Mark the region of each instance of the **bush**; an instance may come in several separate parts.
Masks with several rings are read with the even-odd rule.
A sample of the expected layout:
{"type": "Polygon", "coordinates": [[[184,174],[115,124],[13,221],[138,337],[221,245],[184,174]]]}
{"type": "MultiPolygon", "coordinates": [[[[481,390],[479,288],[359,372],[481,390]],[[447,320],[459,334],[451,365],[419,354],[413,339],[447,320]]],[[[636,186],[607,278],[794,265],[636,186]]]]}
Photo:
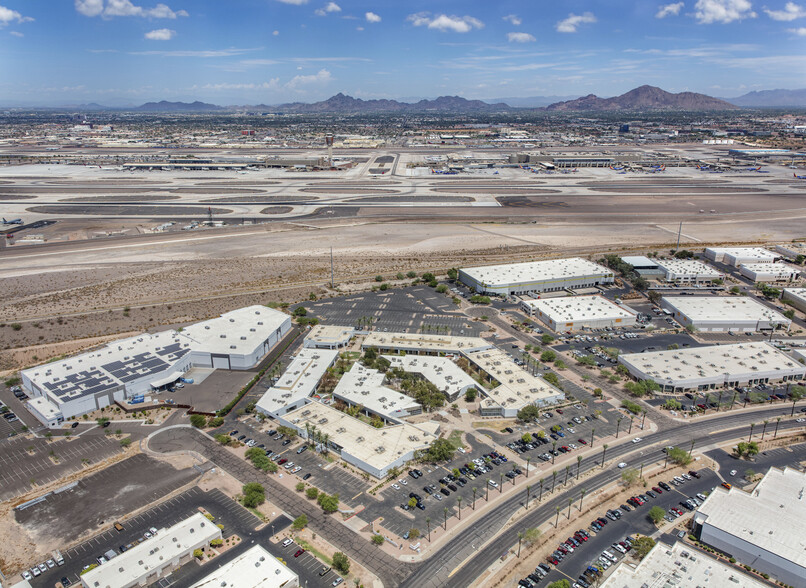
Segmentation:
{"type": "Polygon", "coordinates": [[[478,295],[474,295],[469,298],[471,303],[476,304],[489,304],[492,302],[488,296],[478,295]]]}
{"type": "Polygon", "coordinates": [[[265,502],[265,489],[261,484],[252,482],[244,485],[242,489],[244,497],[243,498],[243,502],[244,506],[252,508],[256,507],[265,502]]]}
{"type": "Polygon", "coordinates": [[[223,545],[223,541],[220,537],[215,539],[211,540],[209,545],[212,547],[219,547],[223,545]]]}
{"type": "Polygon", "coordinates": [[[666,511],[661,507],[657,506],[653,506],[648,512],[648,516],[652,522],[656,524],[660,523],[663,519],[666,513],[666,511]]]}
{"type": "Polygon", "coordinates": [[[207,426],[210,428],[216,428],[221,427],[224,423],[224,419],[221,417],[210,417],[212,418],[208,419],[207,426]]]}
{"type": "Polygon", "coordinates": [[[522,421],[527,422],[531,422],[539,418],[540,414],[540,409],[536,406],[532,404],[528,404],[521,409],[517,413],[517,418],[522,421]]]}
{"type": "Polygon", "coordinates": [[[543,352],[540,357],[540,360],[545,363],[551,363],[557,359],[557,355],[554,351],[549,349],[544,351],[543,352]]]}
{"type": "Polygon", "coordinates": [[[448,461],[453,458],[455,450],[453,446],[448,440],[443,438],[434,440],[424,455],[424,460],[434,462],[443,461],[448,461]]]}
{"type": "Polygon", "coordinates": [[[412,279],[417,277],[417,273],[413,271],[409,271],[406,275],[408,278],[412,279]]]}
{"type": "Polygon", "coordinates": [[[191,425],[195,427],[200,429],[205,427],[207,423],[207,419],[202,415],[196,414],[190,415],[190,421],[191,425]]]}
{"type": "Polygon", "coordinates": [[[465,394],[465,400],[468,402],[474,402],[477,396],[477,391],[475,387],[471,387],[469,388],[468,388],[465,394]]]}
{"type": "Polygon", "coordinates": [[[737,560],[736,559],[735,557],[730,557],[729,559],[730,563],[735,564],[737,560]]]}
{"type": "Polygon", "coordinates": [[[548,334],[543,334],[541,338],[542,343],[545,345],[551,344],[554,340],[554,339],[555,338],[548,334]]]}
{"type": "Polygon", "coordinates": [[[623,400],[621,406],[633,414],[638,414],[642,411],[640,405],[634,402],[627,400],[623,400]]]}
{"type": "Polygon", "coordinates": [[[293,312],[294,316],[299,317],[305,317],[307,314],[307,309],[306,309],[302,306],[296,308],[293,312]]]}
{"type": "Polygon", "coordinates": [[[371,540],[373,544],[377,545],[381,545],[385,542],[385,538],[381,535],[379,534],[374,534],[371,540]]]}
{"type": "Polygon", "coordinates": [[[376,275],[374,279],[375,279],[376,282],[383,282],[383,278],[384,279],[382,275],[376,275]]]}
{"type": "Polygon", "coordinates": [[[445,293],[449,290],[448,289],[447,285],[443,284],[441,284],[437,286],[436,291],[439,293],[445,293]]]}
{"type": "Polygon", "coordinates": [[[329,514],[337,511],[339,504],[339,495],[337,494],[329,495],[324,492],[320,492],[317,498],[317,502],[323,510],[323,511],[329,514]]]}
{"type": "Polygon", "coordinates": [[[308,523],[308,519],[306,515],[302,514],[293,521],[292,528],[295,530],[302,530],[308,523]]]}
{"type": "Polygon", "coordinates": [[[298,482],[295,487],[298,492],[301,492],[305,490],[305,486],[304,482],[298,482]]]}
{"type": "Polygon", "coordinates": [[[306,491],[306,495],[308,498],[313,500],[317,498],[319,491],[317,488],[313,487],[309,487],[306,491]]]}
{"type": "Polygon", "coordinates": [[[350,565],[350,561],[344,553],[340,552],[335,552],[332,559],[332,564],[335,569],[345,575],[349,573],[350,565]]]}
{"type": "Polygon", "coordinates": [[[203,557],[203,553],[202,549],[195,549],[193,552],[193,557],[200,559],[203,557]]]}

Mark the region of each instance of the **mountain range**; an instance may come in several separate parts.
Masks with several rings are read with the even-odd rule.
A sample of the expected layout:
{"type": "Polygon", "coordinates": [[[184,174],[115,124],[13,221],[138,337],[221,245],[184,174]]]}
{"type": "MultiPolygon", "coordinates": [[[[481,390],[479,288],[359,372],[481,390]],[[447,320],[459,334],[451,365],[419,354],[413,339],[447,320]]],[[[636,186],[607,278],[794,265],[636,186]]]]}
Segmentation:
{"type": "Polygon", "coordinates": [[[296,102],[277,105],[222,106],[198,101],[192,102],[150,102],[134,107],[124,107],[112,108],[93,103],[70,107],[90,111],[115,110],[139,112],[195,112],[202,113],[244,111],[260,111],[307,114],[418,113],[436,112],[457,114],[468,113],[492,113],[519,110],[576,111],[663,110],[731,110],[740,107],[762,108],[789,107],[806,108],[806,89],[796,90],[774,90],[756,91],[734,98],[722,99],[691,92],[671,93],[656,87],[644,85],[618,96],[603,99],[593,94],[577,98],[557,96],[476,100],[470,100],[457,96],[441,96],[434,99],[422,99],[410,102],[387,99],[374,99],[366,100],[339,93],[325,100],[311,103],[296,102]]]}

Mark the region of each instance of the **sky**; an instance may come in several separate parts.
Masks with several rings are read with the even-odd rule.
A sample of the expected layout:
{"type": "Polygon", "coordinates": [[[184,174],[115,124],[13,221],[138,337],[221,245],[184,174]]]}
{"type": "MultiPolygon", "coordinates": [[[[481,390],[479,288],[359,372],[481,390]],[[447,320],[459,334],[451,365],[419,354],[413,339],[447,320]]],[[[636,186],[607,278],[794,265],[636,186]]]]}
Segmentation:
{"type": "Polygon", "coordinates": [[[341,92],[355,97],[409,99],[447,95],[480,98],[544,96],[616,95],[647,83],[673,92],[690,91],[731,98],[753,90],[806,87],[806,0],[688,0],[672,3],[631,0],[163,0],[0,0],[0,106],[39,106],[96,103],[113,106],[135,105],[154,100],[198,100],[224,105],[317,101],[341,92]]]}

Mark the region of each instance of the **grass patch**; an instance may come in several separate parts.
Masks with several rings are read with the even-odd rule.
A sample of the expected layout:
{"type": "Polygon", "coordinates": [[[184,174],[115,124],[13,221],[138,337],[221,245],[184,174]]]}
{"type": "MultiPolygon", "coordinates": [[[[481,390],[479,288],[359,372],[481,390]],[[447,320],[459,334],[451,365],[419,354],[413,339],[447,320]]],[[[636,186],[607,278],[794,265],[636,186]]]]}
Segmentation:
{"type": "Polygon", "coordinates": [[[465,432],[461,430],[455,430],[451,432],[448,438],[448,441],[452,446],[455,450],[463,446],[461,439],[461,437],[465,432]]]}
{"type": "Polygon", "coordinates": [[[247,507],[243,506],[248,510],[260,520],[264,522],[268,521],[267,520],[267,517],[262,513],[260,511],[253,507],[247,507]]]}
{"type": "Polygon", "coordinates": [[[302,547],[307,551],[311,552],[317,556],[317,558],[321,560],[327,564],[325,565],[332,567],[332,559],[319,550],[312,546],[306,541],[300,538],[296,537],[295,542],[302,547]]]}

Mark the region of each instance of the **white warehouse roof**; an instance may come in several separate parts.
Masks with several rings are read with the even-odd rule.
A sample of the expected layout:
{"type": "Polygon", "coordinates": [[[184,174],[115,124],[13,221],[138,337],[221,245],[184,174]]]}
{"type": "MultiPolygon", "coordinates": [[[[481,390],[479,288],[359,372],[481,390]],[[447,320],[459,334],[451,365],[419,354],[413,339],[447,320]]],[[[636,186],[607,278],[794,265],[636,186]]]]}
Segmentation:
{"type": "Polygon", "coordinates": [[[704,296],[677,296],[675,297],[664,297],[662,301],[694,323],[721,323],[770,322],[788,325],[791,321],[775,310],[770,308],[753,298],[747,297],[704,296]]]}
{"type": "Polygon", "coordinates": [[[723,277],[721,273],[715,269],[698,260],[663,259],[658,262],[658,266],[665,271],[666,275],[670,278],[682,276],[692,276],[710,278],[716,278],[723,277]]]}
{"type": "MultiPolygon", "coordinates": [[[[383,385],[385,374],[373,369],[367,368],[357,361],[348,372],[344,373],[333,392],[334,396],[343,398],[354,404],[363,406],[369,411],[388,418],[394,418],[398,411],[410,412],[415,411],[419,412],[421,407],[413,398],[383,385]]],[[[391,361],[393,356],[383,356],[391,361]]]]}
{"type": "Polygon", "coordinates": [[[611,276],[614,272],[593,262],[580,258],[567,258],[523,263],[476,267],[461,269],[465,274],[479,282],[492,286],[568,279],[592,275],[603,276],[611,276]]]}
{"type": "Polygon", "coordinates": [[[290,588],[298,586],[298,576],[260,545],[255,545],[229,562],[218,568],[200,581],[192,585],[192,588],[290,588]]]}
{"type": "Polygon", "coordinates": [[[572,322],[588,320],[602,320],[607,319],[632,318],[637,314],[628,307],[619,305],[600,295],[590,295],[588,296],[575,296],[529,300],[523,301],[524,304],[547,315],[556,323],[572,322]]]}
{"type": "Polygon", "coordinates": [[[277,382],[267,390],[258,402],[257,406],[271,414],[285,407],[308,397],[314,393],[319,382],[326,371],[335,361],[340,353],[336,350],[309,348],[302,348],[293,359],[277,382]]]}
{"type": "Polygon", "coordinates": [[[199,351],[226,355],[237,354],[250,354],[286,322],[290,320],[290,316],[282,312],[259,305],[255,305],[234,310],[223,314],[219,317],[188,326],[180,334],[193,342],[194,351],[199,351]]]}

